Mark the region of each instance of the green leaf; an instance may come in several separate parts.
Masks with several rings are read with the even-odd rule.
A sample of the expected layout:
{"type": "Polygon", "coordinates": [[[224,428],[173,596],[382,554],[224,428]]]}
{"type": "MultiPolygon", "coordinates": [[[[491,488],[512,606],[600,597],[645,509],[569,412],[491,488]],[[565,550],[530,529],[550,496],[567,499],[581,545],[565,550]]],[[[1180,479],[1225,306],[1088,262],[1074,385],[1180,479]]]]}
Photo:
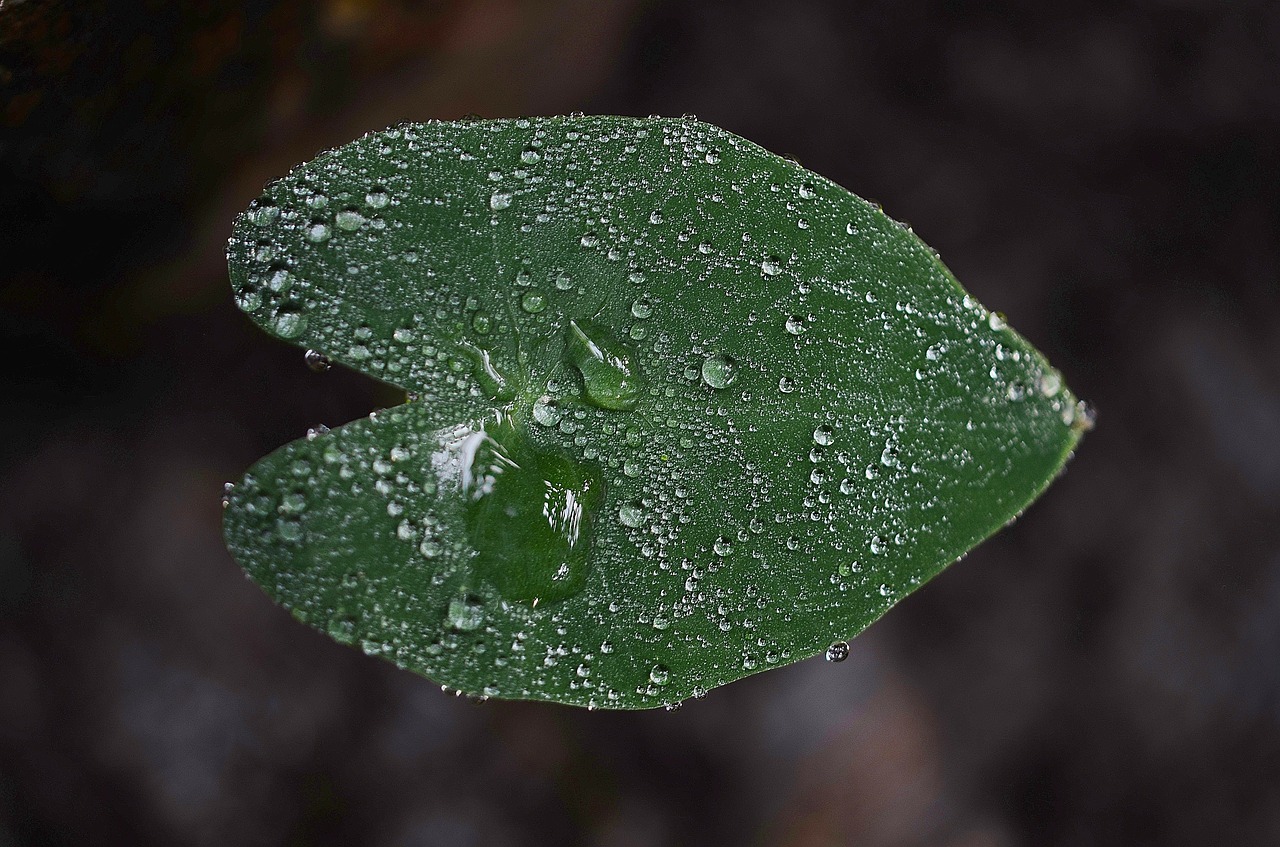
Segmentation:
{"type": "Polygon", "coordinates": [[[907,594],[1019,513],[1060,471],[1088,418],[1037,350],[970,298],[915,234],[841,187],[728,132],[691,120],[575,117],[403,125],[318,156],[274,184],[237,219],[227,254],[238,304],[266,331],[410,392],[408,403],[288,445],[259,461],[228,494],[224,528],[229,549],[257,583],[301,620],[340,640],[469,694],[609,708],[647,708],[675,702],[750,674],[806,658],[862,630],[907,594]]]}

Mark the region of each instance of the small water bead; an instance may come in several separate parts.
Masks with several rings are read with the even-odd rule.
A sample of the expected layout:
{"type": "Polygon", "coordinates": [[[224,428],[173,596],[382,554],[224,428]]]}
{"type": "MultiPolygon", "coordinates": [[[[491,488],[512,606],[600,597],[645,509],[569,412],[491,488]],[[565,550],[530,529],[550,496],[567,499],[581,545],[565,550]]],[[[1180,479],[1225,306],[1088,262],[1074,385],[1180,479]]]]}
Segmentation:
{"type": "Polygon", "coordinates": [[[504,192],[496,192],[490,196],[489,204],[491,209],[496,211],[505,209],[511,206],[512,200],[512,194],[504,192]]]}
{"type": "Polygon", "coordinates": [[[544,427],[555,427],[560,421],[562,416],[555,400],[545,395],[535,401],[532,411],[532,415],[535,421],[544,427]]]}
{"type": "Polygon", "coordinates": [[[829,426],[825,425],[821,425],[813,431],[813,439],[818,445],[829,446],[835,442],[834,430],[829,426]]]}
{"type": "Polygon", "coordinates": [[[732,357],[722,354],[713,354],[705,359],[700,370],[701,377],[704,383],[714,389],[725,389],[734,383],[737,377],[738,368],[736,362],[732,357]]]}
{"type": "Polygon", "coordinates": [[[777,275],[781,270],[780,260],[776,257],[770,256],[764,259],[761,263],[761,271],[764,276],[769,277],[777,275]]]}
{"type": "Polygon", "coordinates": [[[345,209],[335,214],[335,223],[339,229],[346,231],[354,231],[358,229],[365,223],[366,219],[359,211],[352,209],[345,209]]]}
{"type": "Polygon", "coordinates": [[[492,320],[486,313],[480,312],[473,316],[472,322],[472,326],[475,332],[482,335],[488,334],[492,326],[492,320]]]}
{"type": "Polygon", "coordinates": [[[561,291],[568,291],[573,287],[573,283],[571,279],[567,274],[562,273],[557,275],[555,282],[556,288],[561,291]]]}
{"type": "Polygon", "coordinates": [[[269,226],[279,219],[280,215],[280,209],[270,200],[265,199],[258,201],[257,205],[250,209],[248,213],[249,220],[255,225],[263,227],[269,226]]]}
{"type": "Polygon", "coordinates": [[[276,333],[282,338],[291,339],[299,336],[305,331],[307,324],[306,316],[297,311],[283,309],[277,313],[274,324],[276,333]]]}
{"type": "Polygon", "coordinates": [[[785,326],[787,332],[797,336],[803,334],[808,328],[804,318],[796,315],[791,315],[786,319],[785,326]]]}
{"type": "Polygon", "coordinates": [[[390,196],[384,189],[378,188],[374,188],[365,194],[365,202],[370,208],[377,209],[382,209],[389,205],[390,201],[390,196]]]}
{"type": "Polygon", "coordinates": [[[999,331],[1007,328],[1007,322],[1004,315],[999,312],[992,312],[988,317],[988,324],[991,330],[995,331],[999,331]]]}
{"type": "Polygon", "coordinates": [[[641,526],[644,520],[644,512],[638,505],[629,503],[620,507],[619,512],[619,520],[626,526],[632,528],[637,528],[641,526]]]}
{"type": "Polygon", "coordinates": [[[542,157],[540,152],[535,147],[527,147],[521,153],[520,158],[523,163],[528,164],[533,164],[539,162],[542,157]]]}
{"type": "Polygon", "coordinates": [[[594,233],[586,233],[581,237],[580,242],[584,248],[595,248],[599,243],[599,237],[594,233]]]}
{"type": "Polygon", "coordinates": [[[541,292],[537,290],[529,290],[521,297],[521,307],[526,313],[535,314],[543,312],[546,308],[547,302],[546,296],[541,292]]]}
{"type": "Polygon", "coordinates": [[[719,556],[726,556],[732,553],[732,544],[726,537],[720,536],[713,542],[712,549],[715,554],[719,556]]]}
{"type": "Polygon", "coordinates": [[[840,493],[846,495],[852,495],[856,490],[856,486],[851,478],[846,477],[840,482],[839,489],[840,493]]]}
{"type": "Polygon", "coordinates": [[[307,367],[314,372],[319,373],[325,372],[331,368],[331,361],[327,356],[320,352],[313,349],[307,349],[304,354],[304,361],[307,367]]]}
{"type": "Polygon", "coordinates": [[[287,542],[297,542],[302,540],[305,533],[301,522],[297,517],[291,516],[286,517],[281,517],[277,522],[277,532],[280,538],[287,542]]]}
{"type": "Polygon", "coordinates": [[[792,393],[796,388],[796,381],[788,377],[783,377],[779,379],[778,387],[779,391],[784,394],[792,393]]]}
{"type": "Polygon", "coordinates": [[[825,471],[820,467],[816,467],[811,470],[810,477],[810,482],[816,485],[822,485],[826,480],[827,476],[825,471]]]}
{"type": "Polygon", "coordinates": [[[631,312],[634,317],[641,320],[649,318],[652,313],[652,306],[647,300],[641,298],[634,301],[631,307],[631,312]]]}
{"type": "Polygon", "coordinates": [[[664,664],[654,664],[651,669],[649,677],[652,684],[659,686],[664,686],[668,684],[670,680],[670,671],[664,664]]]}
{"type": "Polygon", "coordinates": [[[846,660],[850,654],[850,647],[848,643],[844,641],[838,641],[830,645],[827,649],[825,655],[826,661],[834,663],[842,662],[846,660]]]}
{"type": "Polygon", "coordinates": [[[798,193],[800,198],[808,200],[813,199],[817,196],[816,192],[813,186],[807,183],[800,186],[798,193]]]}
{"type": "Polygon", "coordinates": [[[313,221],[308,227],[304,236],[313,243],[322,243],[328,241],[332,234],[331,229],[328,224],[322,221],[313,221]]]}
{"type": "Polygon", "coordinates": [[[1044,373],[1039,380],[1039,388],[1043,397],[1050,398],[1057,395],[1061,389],[1061,379],[1056,373],[1044,373]]]}
{"type": "Polygon", "coordinates": [[[461,598],[456,598],[450,601],[447,614],[449,626],[456,630],[467,632],[476,630],[483,624],[485,616],[484,606],[479,598],[469,596],[461,598]]]}

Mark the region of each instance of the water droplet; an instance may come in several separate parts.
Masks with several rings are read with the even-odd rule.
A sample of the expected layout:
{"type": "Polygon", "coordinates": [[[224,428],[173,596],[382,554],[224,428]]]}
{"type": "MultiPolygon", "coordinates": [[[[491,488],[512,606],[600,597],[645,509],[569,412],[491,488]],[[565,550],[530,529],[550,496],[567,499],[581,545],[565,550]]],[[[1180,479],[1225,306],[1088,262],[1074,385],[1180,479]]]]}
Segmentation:
{"type": "Polygon", "coordinates": [[[543,395],[534,404],[532,411],[532,416],[537,423],[546,427],[555,427],[560,421],[562,416],[555,400],[549,396],[543,395]]]}
{"type": "Polygon", "coordinates": [[[313,221],[308,227],[305,234],[306,238],[313,243],[322,243],[328,240],[331,236],[331,229],[328,224],[322,221],[313,221]]]}
{"type": "Polygon", "coordinates": [[[764,259],[761,264],[761,271],[764,276],[769,277],[777,275],[781,269],[780,261],[777,257],[769,256],[764,259]]]}
{"type": "Polygon", "coordinates": [[[556,276],[555,283],[557,290],[566,291],[573,287],[573,283],[571,279],[567,274],[561,273],[556,276]]]}
{"type": "Polygon", "coordinates": [[[810,482],[817,485],[823,484],[826,480],[826,472],[820,467],[816,467],[811,470],[810,477],[810,482]]]}
{"type": "Polygon", "coordinates": [[[307,317],[298,311],[290,309],[280,309],[275,318],[275,331],[281,338],[290,339],[298,337],[305,331],[307,324],[307,317]]]}
{"type": "Polygon", "coordinates": [[[272,201],[264,198],[248,211],[249,220],[256,226],[265,227],[270,225],[280,218],[280,208],[272,201]]]}
{"type": "Polygon", "coordinates": [[[359,211],[352,209],[344,209],[336,214],[335,219],[335,223],[339,229],[346,231],[354,231],[360,228],[364,224],[366,219],[359,211]]]}
{"type": "Polygon", "coordinates": [[[670,680],[670,670],[664,665],[659,663],[652,666],[649,676],[651,683],[658,686],[666,686],[670,680]]]}
{"type": "Polygon", "coordinates": [[[374,209],[381,209],[386,207],[390,202],[390,196],[386,191],[380,188],[374,188],[365,195],[365,200],[368,206],[374,209]]]}
{"type": "Polygon", "coordinates": [[[644,512],[638,505],[629,503],[620,507],[619,512],[619,520],[626,526],[632,528],[637,528],[642,525],[644,518],[644,512]]]}
{"type": "Polygon", "coordinates": [[[737,377],[737,363],[732,357],[722,354],[715,354],[706,358],[702,364],[700,372],[703,382],[710,387],[716,389],[723,389],[733,384],[737,377]]]}
{"type": "Polygon", "coordinates": [[[469,595],[465,597],[452,599],[449,604],[447,614],[449,626],[456,630],[467,632],[476,630],[483,624],[485,616],[485,610],[482,602],[479,598],[469,595]]]}
{"type": "Polygon", "coordinates": [[[793,335],[800,335],[806,331],[808,327],[803,317],[795,315],[790,315],[785,322],[785,327],[787,332],[793,335]]]}
{"type": "Polygon", "coordinates": [[[647,300],[641,298],[634,301],[631,308],[632,316],[638,319],[646,319],[650,317],[652,313],[652,306],[647,300]]]}
{"type": "Polygon", "coordinates": [[[311,349],[307,349],[304,354],[304,361],[307,367],[314,372],[319,373],[329,370],[331,366],[331,362],[328,357],[318,351],[311,349]]]}
{"type": "Polygon", "coordinates": [[[1055,373],[1050,372],[1042,375],[1039,381],[1039,388],[1043,397],[1050,398],[1058,394],[1061,388],[1061,378],[1055,373]]]}
{"type": "Polygon", "coordinates": [[[643,385],[635,359],[629,348],[614,338],[603,325],[589,320],[577,321],[571,320],[568,325],[566,355],[581,375],[586,396],[594,405],[613,410],[629,410],[635,408],[641,394],[643,385]]]}
{"type": "Polygon", "coordinates": [[[813,438],[816,443],[823,446],[829,446],[834,443],[835,439],[834,433],[831,427],[826,425],[822,425],[813,430],[813,438]]]}
{"type": "Polygon", "coordinates": [[[296,542],[301,541],[304,535],[304,530],[301,521],[296,517],[288,516],[290,517],[281,517],[277,522],[277,532],[281,539],[287,542],[296,542]]]}
{"type": "Polygon", "coordinates": [[[504,192],[496,192],[491,195],[489,202],[490,208],[494,210],[501,210],[510,207],[512,202],[512,194],[504,192]]]}
{"type": "Polygon", "coordinates": [[[472,326],[475,332],[482,335],[488,334],[492,326],[492,319],[485,312],[479,312],[472,317],[472,326]]]}
{"type": "Polygon", "coordinates": [[[461,492],[465,500],[465,517],[472,548],[476,551],[474,569],[508,600],[552,602],[569,597],[581,590],[587,578],[592,524],[602,497],[603,485],[589,469],[560,454],[538,449],[508,419],[499,417],[496,423],[491,422],[481,431],[473,433],[456,445],[464,468],[461,477],[461,492]]]}
{"type": "Polygon", "coordinates": [[[998,331],[1005,329],[1008,325],[1004,315],[998,312],[991,312],[988,318],[988,324],[991,330],[998,331]]]}
{"type": "Polygon", "coordinates": [[[792,393],[796,388],[796,381],[788,377],[783,377],[779,379],[778,387],[780,392],[786,394],[792,393]]]}
{"type": "Polygon", "coordinates": [[[842,495],[852,495],[856,490],[856,486],[851,478],[846,477],[840,482],[839,489],[842,495]]]}
{"type": "Polygon", "coordinates": [[[586,248],[592,248],[598,245],[599,241],[599,237],[594,233],[586,233],[581,238],[581,245],[586,248]]]}
{"type": "Polygon", "coordinates": [[[732,553],[732,545],[728,538],[720,535],[713,543],[712,548],[714,553],[719,556],[726,556],[732,553]]]}
{"type": "Polygon", "coordinates": [[[520,157],[522,162],[526,164],[534,164],[541,160],[541,154],[536,148],[528,147],[522,151],[520,157]]]}
{"type": "Polygon", "coordinates": [[[521,308],[526,312],[532,314],[540,313],[545,310],[547,303],[546,296],[541,292],[537,290],[529,290],[521,297],[521,308]]]}
{"type": "Polygon", "coordinates": [[[844,641],[839,641],[830,645],[827,650],[825,655],[826,661],[834,663],[846,661],[850,653],[850,647],[848,643],[844,641]]]}

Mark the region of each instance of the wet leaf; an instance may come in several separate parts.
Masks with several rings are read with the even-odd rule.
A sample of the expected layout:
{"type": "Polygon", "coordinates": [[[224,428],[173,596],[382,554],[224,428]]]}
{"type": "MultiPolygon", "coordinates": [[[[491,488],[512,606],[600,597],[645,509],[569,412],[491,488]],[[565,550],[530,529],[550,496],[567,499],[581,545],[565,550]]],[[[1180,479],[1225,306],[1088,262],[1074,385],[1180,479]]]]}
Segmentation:
{"type": "Polygon", "coordinates": [[[229,549],[257,583],[301,620],[340,640],[469,694],[611,708],[648,708],[678,701],[736,679],[834,649],[1024,508],[1058,473],[1086,424],[1081,408],[1040,354],[964,292],[932,252],[906,228],[834,183],[718,128],[694,121],[597,117],[404,125],[327,152],[274,183],[236,221],[228,257],[237,302],[265,330],[311,351],[309,361],[337,362],[407,390],[409,403],[287,445],[259,462],[228,493],[225,529],[229,549]]]}

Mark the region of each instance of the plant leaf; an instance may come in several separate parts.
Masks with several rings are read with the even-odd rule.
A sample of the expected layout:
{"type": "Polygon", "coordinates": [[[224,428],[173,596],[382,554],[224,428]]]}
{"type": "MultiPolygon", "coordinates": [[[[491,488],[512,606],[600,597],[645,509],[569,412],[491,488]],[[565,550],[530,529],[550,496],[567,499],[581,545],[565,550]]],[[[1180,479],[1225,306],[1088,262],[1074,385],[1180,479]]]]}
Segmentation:
{"type": "Polygon", "coordinates": [[[274,183],[237,219],[227,255],[238,303],[266,331],[410,392],[410,403],[285,446],[260,461],[228,494],[224,528],[229,548],[251,577],[298,618],[341,640],[469,694],[609,708],[646,708],[675,702],[746,675],[808,657],[864,629],[895,603],[1020,512],[1059,472],[1084,427],[1079,405],[1038,352],[965,293],[933,253],[909,230],[834,183],[721,129],[691,120],[575,117],[402,125],[326,153],[274,183]]]}

